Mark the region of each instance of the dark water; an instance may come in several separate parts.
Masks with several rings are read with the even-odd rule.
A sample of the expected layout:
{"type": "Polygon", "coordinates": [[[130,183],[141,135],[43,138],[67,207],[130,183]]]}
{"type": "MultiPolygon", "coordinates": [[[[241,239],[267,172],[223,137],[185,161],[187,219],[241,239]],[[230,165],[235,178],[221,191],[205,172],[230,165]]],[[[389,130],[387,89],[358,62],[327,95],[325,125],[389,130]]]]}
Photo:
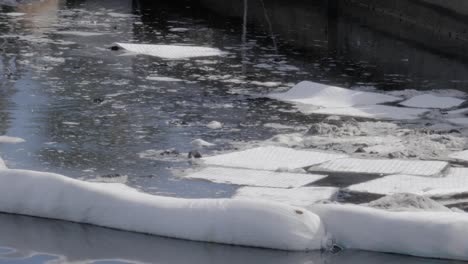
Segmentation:
{"type": "MultiPolygon", "coordinates": [[[[237,187],[180,179],[173,175],[192,166],[185,154],[194,149],[189,142],[198,138],[215,143],[215,147],[203,150],[203,156],[218,150],[235,148],[237,142],[264,140],[278,133],[278,129],[264,124],[278,124],[290,126],[280,132],[292,132],[317,120],[315,116],[306,116],[292,111],[289,105],[252,96],[283,88],[306,79],[348,87],[374,86],[380,89],[467,89],[468,62],[364,26],[350,18],[331,19],[319,2],[296,4],[286,11],[277,1],[272,1],[270,13],[285,14],[274,20],[267,19],[257,2],[252,2],[251,14],[245,27],[240,16],[212,12],[191,2],[160,1],[150,4],[138,1],[122,0],[85,1],[47,0],[43,1],[3,1],[0,18],[0,133],[25,139],[25,144],[0,144],[0,150],[9,167],[61,173],[72,177],[89,179],[109,175],[128,176],[127,184],[155,194],[184,197],[230,197],[237,187]],[[216,47],[228,52],[228,56],[175,61],[169,61],[147,56],[131,56],[109,49],[115,42],[191,44],[216,47]],[[166,82],[146,80],[150,74],[184,80],[180,82],[166,82]],[[173,148],[182,154],[164,156],[147,151],[173,148]],[[98,32],[96,36],[66,35],[59,31],[98,32]],[[225,124],[221,130],[208,129],[205,125],[215,120],[225,124]],[[13,12],[24,13],[17,16],[13,12]]],[[[344,252],[334,255],[322,253],[291,253],[189,242],[116,231],[89,226],[0,214],[0,263],[232,263],[443,263],[447,262],[364,252],[344,252]]]]}

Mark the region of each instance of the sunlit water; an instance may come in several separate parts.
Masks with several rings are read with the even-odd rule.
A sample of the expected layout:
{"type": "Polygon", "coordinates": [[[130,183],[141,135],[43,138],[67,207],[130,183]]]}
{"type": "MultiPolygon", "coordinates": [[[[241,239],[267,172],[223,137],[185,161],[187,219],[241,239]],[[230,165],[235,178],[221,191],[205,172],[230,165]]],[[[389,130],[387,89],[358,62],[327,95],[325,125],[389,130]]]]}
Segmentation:
{"type": "MultiPolygon", "coordinates": [[[[291,29],[281,36],[272,35],[271,24],[252,21],[244,28],[241,18],[226,18],[191,5],[162,3],[151,6],[128,0],[86,1],[48,0],[16,5],[13,1],[4,1],[0,15],[0,119],[0,133],[23,138],[25,143],[0,145],[0,150],[9,167],[54,172],[78,178],[95,179],[99,177],[124,178],[126,184],[154,194],[183,197],[230,197],[238,187],[199,181],[190,181],[176,177],[178,173],[195,165],[187,158],[187,153],[195,148],[189,142],[198,138],[215,143],[215,147],[201,150],[204,156],[218,150],[233,149],[238,142],[261,141],[280,133],[300,131],[320,117],[303,115],[292,110],[290,105],[257,97],[272,90],[285,89],[302,80],[311,80],[348,87],[367,86],[387,90],[408,88],[427,89],[444,88],[465,89],[468,66],[466,62],[443,56],[365,28],[346,20],[334,21],[339,29],[366,37],[360,43],[348,41],[345,34],[339,34],[334,47],[324,37],[330,25],[314,23],[291,29]],[[228,53],[224,56],[172,61],[152,57],[131,55],[109,49],[116,42],[187,44],[216,47],[228,53]],[[436,63],[438,69],[452,68],[451,73],[421,67],[420,58],[436,63]],[[147,76],[159,76],[180,79],[177,83],[148,80],[147,76]],[[150,152],[175,148],[179,154],[164,156],[150,152]],[[206,125],[215,119],[225,125],[219,130],[210,129],[206,125]],[[81,32],[100,33],[86,37],[81,32]],[[375,53],[393,51],[386,56],[375,53]],[[76,34],[62,34],[69,30],[76,34]]],[[[83,225],[18,216],[0,215],[0,263],[216,263],[442,263],[446,262],[374,253],[345,251],[338,254],[322,253],[292,253],[190,242],[123,232],[83,225]]],[[[311,6],[312,21],[327,21],[319,7],[311,6]]]]}

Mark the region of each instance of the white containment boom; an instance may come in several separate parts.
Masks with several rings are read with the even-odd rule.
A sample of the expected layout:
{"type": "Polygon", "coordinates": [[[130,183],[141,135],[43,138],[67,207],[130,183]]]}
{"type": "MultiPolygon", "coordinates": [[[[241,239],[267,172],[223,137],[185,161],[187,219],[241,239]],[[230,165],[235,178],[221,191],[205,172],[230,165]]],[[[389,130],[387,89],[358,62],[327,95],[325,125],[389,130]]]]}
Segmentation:
{"type": "Polygon", "coordinates": [[[464,260],[468,260],[468,217],[466,213],[444,212],[391,212],[354,205],[315,205],[308,208],[320,216],[327,230],[338,245],[345,248],[371,251],[395,253],[423,257],[464,260]]]}
{"type": "Polygon", "coordinates": [[[121,184],[84,182],[56,174],[21,170],[0,169],[0,212],[18,214],[83,223],[123,230],[183,239],[285,250],[313,250],[321,248],[326,234],[318,216],[301,208],[276,203],[229,199],[185,199],[161,197],[143,193],[121,184]]]}

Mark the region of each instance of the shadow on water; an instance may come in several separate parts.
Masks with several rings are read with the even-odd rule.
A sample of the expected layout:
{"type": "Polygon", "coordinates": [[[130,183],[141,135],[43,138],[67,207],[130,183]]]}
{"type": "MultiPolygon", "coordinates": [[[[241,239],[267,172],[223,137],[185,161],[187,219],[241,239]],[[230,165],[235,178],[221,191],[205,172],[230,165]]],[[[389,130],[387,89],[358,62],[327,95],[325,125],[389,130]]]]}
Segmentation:
{"type": "Polygon", "coordinates": [[[407,264],[414,264],[431,263],[435,264],[456,263],[439,260],[421,259],[389,254],[353,251],[345,251],[335,254],[316,252],[289,252],[221,245],[186,241],[119,231],[87,225],[15,215],[0,214],[0,263],[38,263],[37,258],[44,258],[51,263],[89,263],[105,261],[109,263],[161,263],[182,264],[237,263],[255,264],[259,263],[288,264],[365,263],[371,263],[388,264],[392,263],[407,264]],[[27,262],[27,259],[36,259],[36,262],[27,262]]]}

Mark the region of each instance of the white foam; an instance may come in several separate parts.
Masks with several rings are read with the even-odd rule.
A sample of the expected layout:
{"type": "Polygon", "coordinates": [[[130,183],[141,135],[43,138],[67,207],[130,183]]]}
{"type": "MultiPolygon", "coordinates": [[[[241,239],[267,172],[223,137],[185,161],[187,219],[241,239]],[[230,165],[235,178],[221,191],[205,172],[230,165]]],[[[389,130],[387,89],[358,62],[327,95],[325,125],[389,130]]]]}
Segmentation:
{"type": "Polygon", "coordinates": [[[4,136],[0,136],[0,143],[16,144],[20,143],[24,143],[26,141],[23,138],[7,136],[3,135],[4,136]]]}
{"type": "Polygon", "coordinates": [[[66,35],[72,35],[85,37],[98,36],[109,34],[110,33],[101,33],[95,32],[77,31],[56,31],[55,34],[66,35]]]}
{"type": "Polygon", "coordinates": [[[191,145],[194,147],[198,148],[203,147],[211,147],[217,145],[206,141],[202,139],[196,139],[192,141],[191,140],[191,145]]]}
{"type": "Polygon", "coordinates": [[[197,172],[184,176],[193,179],[201,179],[211,181],[217,183],[232,184],[236,185],[251,186],[278,188],[294,188],[304,186],[306,185],[322,179],[326,177],[325,175],[319,175],[300,173],[279,172],[265,171],[259,170],[239,169],[216,167],[209,167],[197,172]]]}
{"type": "Polygon", "coordinates": [[[377,174],[403,174],[425,176],[438,176],[448,165],[448,163],[443,161],[431,161],[409,160],[383,159],[364,159],[349,158],[345,159],[339,159],[322,164],[311,170],[316,169],[328,171],[343,172],[377,174]]]}
{"type": "Polygon", "coordinates": [[[400,193],[408,193],[420,195],[436,195],[454,193],[468,192],[468,168],[451,168],[446,177],[432,178],[408,175],[392,175],[366,182],[350,186],[349,190],[360,192],[376,193],[377,194],[390,195],[400,193]]]}
{"type": "Polygon", "coordinates": [[[446,97],[436,96],[428,94],[421,95],[415,96],[410,99],[400,103],[401,105],[410,107],[425,108],[434,108],[445,109],[455,107],[461,105],[465,101],[457,98],[451,97],[446,97]]]}
{"type": "MultiPolygon", "coordinates": [[[[338,205],[327,204],[311,206],[310,210],[320,216],[327,230],[331,235],[338,246],[349,249],[394,253],[423,257],[449,259],[468,260],[468,237],[465,230],[468,225],[468,214],[464,213],[444,212],[392,212],[353,205],[338,205]]],[[[432,262],[429,259],[420,263],[432,262]]],[[[399,264],[402,261],[394,261],[399,264]]]]}
{"type": "Polygon", "coordinates": [[[370,105],[388,102],[392,102],[402,100],[401,98],[396,97],[383,94],[369,92],[357,91],[308,81],[303,81],[298,84],[288,91],[283,93],[277,93],[269,94],[268,97],[279,100],[303,104],[326,107],[347,107],[359,105],[370,105]]]}
{"type": "Polygon", "coordinates": [[[202,159],[206,164],[218,166],[244,168],[262,170],[272,170],[274,171],[282,168],[293,169],[303,168],[332,160],[348,157],[346,155],[304,150],[298,150],[282,147],[268,146],[266,147],[261,147],[235,152],[208,157],[202,158],[202,159]]]}
{"type": "Polygon", "coordinates": [[[332,108],[312,109],[309,111],[299,108],[299,111],[309,114],[311,113],[316,114],[336,115],[358,117],[377,119],[384,119],[405,120],[418,119],[423,114],[430,111],[429,109],[410,108],[402,107],[397,107],[382,105],[370,105],[366,106],[344,107],[332,108]]]}
{"type": "Polygon", "coordinates": [[[195,46],[171,45],[162,45],[140,44],[120,43],[116,43],[121,47],[131,52],[141,54],[163,58],[168,59],[182,59],[196,57],[218,56],[225,55],[221,50],[215,48],[195,46]]]}
{"type": "Polygon", "coordinates": [[[325,236],[323,227],[318,216],[300,208],[272,202],[228,199],[182,199],[149,195],[140,192],[124,185],[115,183],[93,183],[76,180],[56,174],[21,170],[0,170],[0,212],[25,215],[90,224],[122,230],[183,239],[248,246],[288,250],[313,250],[321,248],[325,236]]]}
{"type": "Polygon", "coordinates": [[[181,79],[173,78],[169,77],[157,76],[149,76],[145,78],[147,79],[146,80],[156,81],[165,82],[177,82],[184,81],[181,79]]]}
{"type": "Polygon", "coordinates": [[[205,126],[211,129],[221,129],[223,126],[223,124],[217,121],[213,121],[209,123],[205,126]]]}
{"type": "Polygon", "coordinates": [[[238,199],[248,199],[259,200],[257,199],[279,202],[291,205],[302,207],[308,206],[318,202],[323,201],[331,200],[336,194],[339,188],[331,187],[305,187],[289,189],[266,188],[262,187],[242,187],[236,191],[236,193],[233,198],[238,199]]]}
{"type": "Polygon", "coordinates": [[[16,17],[24,16],[25,14],[26,13],[14,12],[13,12],[6,13],[7,16],[16,17]]]}

